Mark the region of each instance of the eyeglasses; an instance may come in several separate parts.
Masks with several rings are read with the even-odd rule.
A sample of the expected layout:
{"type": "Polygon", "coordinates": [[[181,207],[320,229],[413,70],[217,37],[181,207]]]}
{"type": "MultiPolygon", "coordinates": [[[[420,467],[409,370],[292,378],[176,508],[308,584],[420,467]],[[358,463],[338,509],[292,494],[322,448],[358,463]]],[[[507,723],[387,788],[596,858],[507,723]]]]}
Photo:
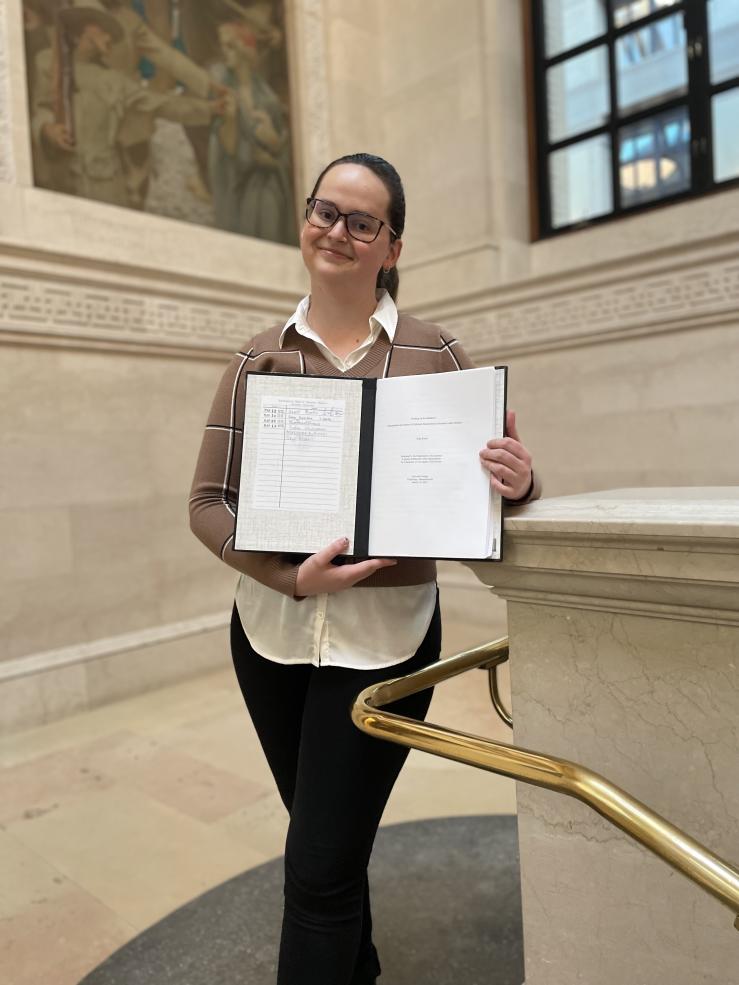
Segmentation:
{"type": "Polygon", "coordinates": [[[370,243],[375,241],[383,226],[386,225],[392,235],[397,238],[398,234],[384,221],[362,212],[357,211],[348,213],[341,213],[333,203],[315,198],[308,198],[305,218],[311,224],[319,228],[328,229],[332,228],[340,219],[344,219],[347,232],[353,238],[361,242],[370,243]]]}

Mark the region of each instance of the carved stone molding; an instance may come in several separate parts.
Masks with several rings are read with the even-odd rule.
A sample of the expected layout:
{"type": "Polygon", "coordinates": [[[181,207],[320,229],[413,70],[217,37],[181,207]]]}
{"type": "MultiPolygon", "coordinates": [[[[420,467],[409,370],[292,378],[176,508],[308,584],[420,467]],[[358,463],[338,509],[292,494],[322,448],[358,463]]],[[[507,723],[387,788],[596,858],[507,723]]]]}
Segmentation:
{"type": "Polygon", "coordinates": [[[281,311],[250,310],[248,305],[220,303],[195,297],[178,298],[154,291],[143,292],[136,287],[113,287],[69,280],[32,278],[5,273],[0,268],[0,341],[59,339],[118,345],[155,346],[178,349],[231,351],[241,346],[249,337],[280,320],[281,311]]]}
{"type": "Polygon", "coordinates": [[[465,342],[466,347],[479,358],[504,356],[626,337],[674,331],[694,326],[739,320],[739,250],[735,249],[700,260],[685,257],[657,271],[645,272],[636,265],[625,273],[623,269],[604,274],[594,283],[576,282],[572,274],[494,289],[468,306],[468,314],[454,315],[452,305],[448,306],[449,314],[439,314],[439,319],[465,342]]]}
{"type": "Polygon", "coordinates": [[[0,0],[0,182],[15,182],[15,165],[13,149],[11,109],[10,74],[8,46],[8,27],[7,22],[8,12],[6,0],[0,0]]]}

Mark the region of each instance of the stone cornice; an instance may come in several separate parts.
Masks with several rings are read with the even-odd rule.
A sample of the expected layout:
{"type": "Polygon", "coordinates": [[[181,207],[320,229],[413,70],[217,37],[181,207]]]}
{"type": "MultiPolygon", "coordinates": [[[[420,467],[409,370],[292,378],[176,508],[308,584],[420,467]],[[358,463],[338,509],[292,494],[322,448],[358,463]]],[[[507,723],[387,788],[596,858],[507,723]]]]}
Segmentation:
{"type": "Polygon", "coordinates": [[[516,511],[506,522],[503,563],[470,565],[478,577],[499,595],[510,601],[648,615],[652,617],[739,626],[739,488],[682,490],[634,490],[548,499],[516,511]]]}
{"type": "Polygon", "coordinates": [[[129,266],[64,258],[38,251],[0,249],[0,342],[51,343],[58,342],[107,347],[156,347],[171,350],[223,353],[238,348],[254,334],[290,314],[295,304],[295,289],[281,291],[254,287],[209,277],[176,276],[129,266]]]}
{"type": "Polygon", "coordinates": [[[480,362],[495,361],[520,354],[682,330],[737,321],[739,306],[739,234],[722,232],[714,237],[668,249],[611,260],[586,263],[572,269],[544,272],[536,276],[520,277],[469,295],[450,298],[432,305],[418,305],[420,313],[445,324],[463,340],[467,348],[480,362]]]}

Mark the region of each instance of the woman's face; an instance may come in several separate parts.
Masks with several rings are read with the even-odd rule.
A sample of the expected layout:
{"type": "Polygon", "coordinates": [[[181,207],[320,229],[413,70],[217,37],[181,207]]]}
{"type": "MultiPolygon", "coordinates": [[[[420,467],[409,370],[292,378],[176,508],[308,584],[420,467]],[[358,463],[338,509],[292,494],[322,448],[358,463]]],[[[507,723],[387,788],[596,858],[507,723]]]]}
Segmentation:
{"type": "MultiPolygon", "coordinates": [[[[300,236],[301,252],[312,281],[347,285],[360,292],[373,290],[378,272],[382,266],[390,267],[396,263],[402,247],[400,239],[393,242],[387,225],[383,226],[374,242],[366,243],[354,239],[347,233],[344,219],[340,219],[331,229],[318,228],[305,221],[300,236]]],[[[323,178],[315,196],[331,203],[342,213],[363,212],[389,223],[390,194],[381,179],[365,166],[347,163],[332,167],[323,178]]]]}

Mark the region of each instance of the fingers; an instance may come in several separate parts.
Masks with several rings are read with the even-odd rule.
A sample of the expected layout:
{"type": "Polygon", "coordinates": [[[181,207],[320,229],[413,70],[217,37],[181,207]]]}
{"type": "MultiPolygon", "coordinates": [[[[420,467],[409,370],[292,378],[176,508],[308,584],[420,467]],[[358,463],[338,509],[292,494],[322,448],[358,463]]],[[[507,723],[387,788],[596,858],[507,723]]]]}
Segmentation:
{"type": "Polygon", "coordinates": [[[496,463],[488,463],[487,467],[491,475],[496,477],[498,480],[503,481],[510,485],[522,480],[525,474],[520,471],[516,471],[503,465],[496,463]]]}
{"type": "Polygon", "coordinates": [[[342,538],[334,542],[304,561],[298,568],[295,593],[302,597],[328,592],[335,592],[349,588],[382,568],[391,566],[397,563],[394,559],[371,559],[354,564],[332,565],[330,561],[348,548],[348,539],[342,538]]]}
{"type": "Polygon", "coordinates": [[[520,442],[520,437],[517,431],[516,424],[516,416],[515,411],[509,409],[506,413],[506,424],[505,431],[506,435],[520,442]]]}
{"type": "Polygon", "coordinates": [[[507,499],[517,499],[517,493],[510,484],[505,484],[499,480],[496,476],[491,473],[490,478],[490,484],[501,496],[507,499]]]}
{"type": "Polygon", "coordinates": [[[525,459],[522,454],[517,455],[510,451],[504,448],[497,448],[491,449],[487,448],[480,452],[480,456],[484,463],[501,463],[515,470],[517,466],[526,465],[525,459]]]}
{"type": "Polygon", "coordinates": [[[529,453],[525,447],[519,440],[509,436],[501,438],[490,439],[485,446],[488,449],[504,449],[522,460],[530,457],[529,453]]]}
{"type": "Polygon", "coordinates": [[[521,442],[516,427],[514,412],[508,412],[506,420],[508,435],[500,439],[491,439],[479,453],[481,464],[490,474],[490,485],[504,497],[511,500],[518,499],[525,495],[531,483],[532,458],[529,452],[521,442]]]}
{"type": "Polygon", "coordinates": [[[329,565],[332,560],[344,552],[347,548],[349,543],[348,538],[343,537],[338,539],[319,551],[313,556],[316,562],[322,566],[329,565]]]}
{"type": "Polygon", "coordinates": [[[341,570],[341,574],[345,576],[347,580],[344,587],[349,587],[366,578],[383,568],[396,565],[397,561],[393,559],[371,559],[369,560],[346,566],[341,570]]]}
{"type": "MultiPolygon", "coordinates": [[[[526,448],[511,437],[502,439],[495,439],[488,442],[488,446],[480,452],[480,462],[484,468],[499,480],[505,481],[509,487],[517,488],[521,487],[528,488],[532,467],[532,458],[526,448]]],[[[510,498],[516,498],[516,493],[509,488],[506,493],[510,498]]],[[[499,487],[493,483],[494,487],[500,491],[499,487]]]]}

